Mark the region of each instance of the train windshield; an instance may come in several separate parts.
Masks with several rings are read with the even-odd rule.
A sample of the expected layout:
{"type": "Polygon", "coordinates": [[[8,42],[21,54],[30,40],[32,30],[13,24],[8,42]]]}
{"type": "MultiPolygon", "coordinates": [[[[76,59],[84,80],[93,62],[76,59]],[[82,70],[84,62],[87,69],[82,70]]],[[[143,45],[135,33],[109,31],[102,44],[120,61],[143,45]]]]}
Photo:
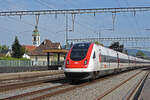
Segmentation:
{"type": "Polygon", "coordinates": [[[72,49],[70,58],[75,61],[79,61],[85,58],[89,47],[91,43],[78,43],[80,44],[75,44],[72,49]]]}

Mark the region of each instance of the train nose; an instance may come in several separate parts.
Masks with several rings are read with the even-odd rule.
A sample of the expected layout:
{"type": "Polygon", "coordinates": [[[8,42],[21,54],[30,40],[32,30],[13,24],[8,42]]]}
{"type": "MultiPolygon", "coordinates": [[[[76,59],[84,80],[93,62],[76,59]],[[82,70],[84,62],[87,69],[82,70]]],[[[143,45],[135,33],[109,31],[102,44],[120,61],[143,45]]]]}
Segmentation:
{"type": "Polygon", "coordinates": [[[80,61],[69,61],[69,63],[68,65],[66,61],[66,68],[87,68],[88,64],[88,60],[84,60],[80,61]]]}

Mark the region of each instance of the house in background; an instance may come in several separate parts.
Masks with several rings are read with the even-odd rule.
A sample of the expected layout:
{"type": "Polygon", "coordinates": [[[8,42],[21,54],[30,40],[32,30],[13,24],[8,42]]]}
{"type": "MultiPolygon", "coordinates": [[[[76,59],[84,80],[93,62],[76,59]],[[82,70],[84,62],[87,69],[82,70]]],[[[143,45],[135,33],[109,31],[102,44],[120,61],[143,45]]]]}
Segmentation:
{"type": "Polygon", "coordinates": [[[25,55],[24,53],[23,58],[31,59],[29,58],[31,57],[27,54],[32,51],[37,47],[33,45],[23,45],[23,48],[25,48],[25,55]]]}
{"type": "Polygon", "coordinates": [[[29,45],[23,45],[23,46],[27,52],[29,52],[33,51],[36,47],[37,46],[29,45]]]}
{"type": "Polygon", "coordinates": [[[0,57],[9,57],[7,56],[11,57],[11,50],[1,50],[0,53],[0,57]]]}
{"type": "MultiPolygon", "coordinates": [[[[34,64],[38,64],[38,66],[40,62],[43,63],[47,64],[47,53],[44,53],[43,50],[52,49],[61,49],[61,47],[60,43],[53,43],[52,41],[48,40],[44,40],[40,45],[33,50],[31,52],[27,53],[30,57],[31,61],[35,62],[34,63],[34,64]]],[[[56,62],[57,60],[57,55],[52,53],[50,55],[50,62],[56,62]]],[[[63,61],[64,59],[64,55],[61,55],[60,57],[60,61],[63,61]]]]}

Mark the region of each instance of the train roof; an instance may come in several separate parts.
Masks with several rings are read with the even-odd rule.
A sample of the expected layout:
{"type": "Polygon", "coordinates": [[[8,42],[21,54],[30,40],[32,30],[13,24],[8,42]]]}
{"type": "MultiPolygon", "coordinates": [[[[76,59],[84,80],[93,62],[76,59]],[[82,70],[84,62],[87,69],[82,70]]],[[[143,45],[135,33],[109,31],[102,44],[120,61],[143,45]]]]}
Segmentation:
{"type": "MultiPolygon", "coordinates": [[[[118,53],[119,54],[119,58],[127,59],[130,58],[131,60],[135,60],[136,59],[138,61],[150,62],[150,60],[138,58],[133,56],[128,55],[124,53],[117,51],[114,50],[107,47],[105,47],[101,45],[100,45],[103,50],[104,48],[104,52],[103,53],[107,55],[115,56],[116,54],[115,53],[118,53]],[[112,53],[113,51],[114,53],[112,53]],[[111,53],[110,54],[110,52],[111,52],[111,53]]],[[[97,44],[96,43],[96,45],[97,45],[97,44]]]]}
{"type": "MultiPolygon", "coordinates": [[[[136,59],[138,61],[150,62],[150,60],[143,59],[132,56],[128,55],[124,53],[120,52],[114,50],[104,46],[100,44],[98,44],[94,42],[95,45],[98,45],[102,48],[100,49],[104,49],[100,52],[102,52],[102,54],[112,56],[117,56],[117,54],[119,54],[119,58],[126,59],[130,58],[131,60],[135,60],[136,59]]],[[[73,45],[78,44],[92,44],[92,42],[83,42],[79,43],[76,43],[73,45]]]]}

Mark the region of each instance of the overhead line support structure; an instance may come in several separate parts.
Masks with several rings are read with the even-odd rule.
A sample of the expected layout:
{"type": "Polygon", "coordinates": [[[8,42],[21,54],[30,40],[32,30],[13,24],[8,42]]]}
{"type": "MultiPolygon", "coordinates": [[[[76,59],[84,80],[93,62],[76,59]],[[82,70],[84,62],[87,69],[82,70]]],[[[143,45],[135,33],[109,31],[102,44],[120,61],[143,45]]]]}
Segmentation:
{"type": "Polygon", "coordinates": [[[94,42],[98,40],[105,41],[142,41],[140,40],[146,41],[150,41],[150,37],[118,37],[116,38],[89,38],[75,39],[68,39],[68,41],[75,42],[87,41],[94,42]]]}
{"type": "Polygon", "coordinates": [[[150,7],[126,7],[122,8],[101,8],[85,9],[71,9],[55,10],[40,10],[24,11],[6,11],[0,12],[0,16],[15,16],[30,15],[39,15],[54,14],[83,14],[94,13],[92,14],[99,13],[113,13],[128,12],[137,12],[146,11],[150,11],[150,7]]]}
{"type": "Polygon", "coordinates": [[[150,49],[150,47],[124,47],[127,49],[150,49]]]}
{"type": "MultiPolygon", "coordinates": [[[[42,15],[57,14],[94,14],[95,16],[95,13],[114,13],[129,12],[135,12],[133,13],[137,12],[150,11],[150,7],[125,7],[121,8],[101,8],[85,9],[70,9],[54,10],[39,10],[23,11],[4,11],[0,12],[0,16],[20,16],[21,19],[21,16],[26,15],[37,15],[35,16],[39,15],[37,16],[42,15]]],[[[66,38],[66,46],[68,41],[68,39],[67,41],[68,37],[67,35],[66,38]]],[[[66,27],[66,36],[68,33],[68,31],[66,27]]]]}

